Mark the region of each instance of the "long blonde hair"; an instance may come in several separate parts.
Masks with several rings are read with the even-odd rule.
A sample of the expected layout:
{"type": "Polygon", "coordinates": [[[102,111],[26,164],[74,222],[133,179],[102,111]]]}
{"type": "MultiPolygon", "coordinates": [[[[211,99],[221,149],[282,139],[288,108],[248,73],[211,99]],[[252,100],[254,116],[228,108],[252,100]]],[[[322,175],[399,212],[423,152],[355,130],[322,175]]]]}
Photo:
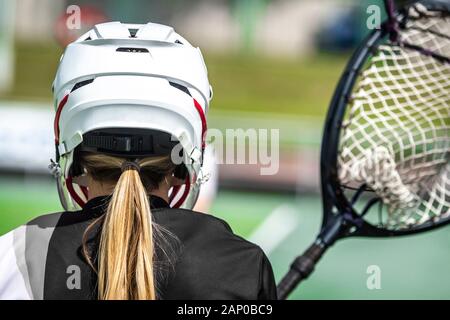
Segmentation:
{"type": "Polygon", "coordinates": [[[148,195],[148,191],[159,186],[163,179],[174,170],[174,166],[169,157],[155,157],[136,160],[140,168],[140,172],[132,168],[126,168],[122,172],[121,167],[126,159],[100,154],[86,153],[80,156],[80,162],[92,178],[102,183],[116,183],[106,211],[105,215],[95,220],[86,230],[83,238],[87,240],[87,234],[96,223],[103,221],[97,259],[97,268],[93,263],[88,251],[85,240],[83,240],[83,252],[92,268],[97,271],[98,279],[98,299],[103,300],[127,300],[131,299],[148,300],[156,299],[156,286],[154,272],[155,237],[148,195]]]}

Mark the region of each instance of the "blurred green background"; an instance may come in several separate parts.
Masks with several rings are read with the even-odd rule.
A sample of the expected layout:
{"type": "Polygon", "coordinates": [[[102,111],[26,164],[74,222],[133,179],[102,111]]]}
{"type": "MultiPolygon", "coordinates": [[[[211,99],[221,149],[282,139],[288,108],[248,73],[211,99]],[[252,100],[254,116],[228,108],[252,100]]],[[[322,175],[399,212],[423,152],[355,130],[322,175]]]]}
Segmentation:
{"type": "MultiPolygon", "coordinates": [[[[315,1],[305,0],[181,1],[134,1],[132,6],[129,1],[96,1],[96,10],[102,13],[104,19],[131,22],[151,21],[174,25],[177,31],[202,49],[214,90],[214,96],[209,114],[210,127],[223,129],[242,124],[250,128],[280,128],[281,149],[285,173],[263,182],[256,182],[252,176],[244,177],[245,187],[229,175],[231,169],[219,168],[219,191],[210,211],[229,222],[235,232],[261,245],[271,260],[278,281],[296,256],[309,245],[318,231],[321,220],[321,200],[318,190],[319,151],[322,125],[333,90],[351,51],[368,31],[364,23],[369,5],[380,5],[382,1],[315,1]],[[294,165],[288,168],[285,154],[294,155],[294,165]],[[294,176],[294,182],[278,188],[289,175],[294,176]],[[260,233],[266,233],[273,242],[260,238],[260,233]],[[282,220],[293,221],[291,227],[282,220]]],[[[352,239],[339,242],[326,254],[314,273],[291,297],[295,299],[437,299],[450,297],[450,275],[445,271],[450,259],[450,233],[445,229],[400,239],[352,239]],[[373,264],[381,269],[381,289],[369,290],[366,285],[367,268],[373,264]]],[[[0,62],[12,70],[9,78],[2,79],[0,94],[0,111],[13,110],[17,102],[29,108],[52,108],[50,87],[63,49],[61,45],[72,33],[60,35],[60,21],[70,3],[86,8],[88,1],[0,0],[0,9],[11,14],[0,16],[0,25],[9,27],[0,30],[0,62]]],[[[35,170],[5,165],[9,155],[1,153],[8,141],[2,139],[6,125],[0,117],[0,235],[38,215],[61,210],[54,182],[44,170],[35,170]]]]}

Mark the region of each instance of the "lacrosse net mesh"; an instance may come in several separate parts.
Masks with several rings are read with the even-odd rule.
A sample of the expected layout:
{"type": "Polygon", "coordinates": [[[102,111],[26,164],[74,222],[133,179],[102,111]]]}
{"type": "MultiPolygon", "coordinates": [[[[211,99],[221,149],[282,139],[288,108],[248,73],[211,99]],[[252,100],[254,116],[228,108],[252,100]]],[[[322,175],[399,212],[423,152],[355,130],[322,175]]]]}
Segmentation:
{"type": "MultiPolygon", "coordinates": [[[[350,102],[340,139],[338,166],[340,183],[345,186],[364,185],[374,191],[387,207],[387,217],[383,227],[397,230],[419,225],[429,221],[436,221],[450,214],[450,64],[416,50],[387,42],[380,46],[363,69],[350,98],[350,102]]],[[[443,18],[442,13],[426,11],[425,7],[417,6],[410,9],[410,18],[399,34],[399,43],[409,43],[444,57],[450,58],[450,19],[448,15],[443,18]]]]}

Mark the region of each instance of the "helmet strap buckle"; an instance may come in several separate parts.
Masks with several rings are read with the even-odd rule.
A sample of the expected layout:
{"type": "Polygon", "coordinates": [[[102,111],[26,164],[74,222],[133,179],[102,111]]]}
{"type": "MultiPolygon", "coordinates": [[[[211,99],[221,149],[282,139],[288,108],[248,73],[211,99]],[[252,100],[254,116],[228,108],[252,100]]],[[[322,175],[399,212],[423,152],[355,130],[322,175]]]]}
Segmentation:
{"type": "Polygon", "coordinates": [[[197,184],[201,185],[205,183],[210,179],[211,175],[211,172],[205,173],[201,167],[200,167],[198,176],[196,182],[197,184]]]}
{"type": "Polygon", "coordinates": [[[50,165],[49,163],[48,168],[51,174],[57,179],[61,176],[61,169],[59,163],[56,162],[52,159],[50,159],[50,165]]]}

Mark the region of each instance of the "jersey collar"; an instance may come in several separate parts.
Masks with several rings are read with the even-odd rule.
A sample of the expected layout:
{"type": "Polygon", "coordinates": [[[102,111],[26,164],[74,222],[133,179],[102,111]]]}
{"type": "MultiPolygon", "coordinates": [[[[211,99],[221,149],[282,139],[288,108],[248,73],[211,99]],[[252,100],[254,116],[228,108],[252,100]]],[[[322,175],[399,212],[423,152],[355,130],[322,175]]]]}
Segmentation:
{"type": "MultiPolygon", "coordinates": [[[[90,215],[99,216],[106,212],[107,207],[111,196],[100,196],[92,199],[87,202],[83,207],[82,212],[90,215]]],[[[150,205],[151,209],[166,208],[170,207],[166,201],[160,197],[151,194],[150,199],[150,205]]]]}

